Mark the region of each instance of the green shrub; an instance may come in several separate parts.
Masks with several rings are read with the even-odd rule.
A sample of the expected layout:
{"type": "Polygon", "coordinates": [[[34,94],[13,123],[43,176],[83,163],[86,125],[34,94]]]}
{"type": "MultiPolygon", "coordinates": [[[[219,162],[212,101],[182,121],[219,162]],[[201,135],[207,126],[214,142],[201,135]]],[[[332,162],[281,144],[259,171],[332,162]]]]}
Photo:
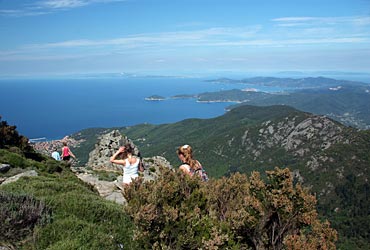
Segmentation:
{"type": "Polygon", "coordinates": [[[162,169],[162,175],[155,181],[143,183],[139,180],[125,190],[125,196],[128,201],[127,211],[131,216],[136,226],[135,236],[140,246],[144,249],[284,249],[296,250],[301,249],[335,249],[336,234],[335,230],[331,229],[329,223],[319,221],[316,210],[316,198],[298,185],[294,186],[292,177],[288,169],[276,169],[267,173],[267,180],[263,181],[258,173],[254,172],[250,178],[241,174],[236,174],[216,180],[211,180],[205,183],[198,178],[191,178],[178,172],[162,169]]]}
{"type": "Polygon", "coordinates": [[[49,174],[62,172],[67,167],[64,162],[56,161],[48,157],[42,157],[42,162],[31,159],[28,159],[18,152],[17,153],[8,151],[9,150],[0,149],[0,163],[5,163],[10,164],[12,168],[8,171],[11,173],[0,174],[6,176],[10,176],[16,172],[20,173],[25,171],[20,171],[20,169],[28,170],[29,169],[36,169],[42,172],[49,173],[49,174]],[[18,169],[18,171],[12,170],[14,169],[18,169]]]}
{"type": "Polygon", "coordinates": [[[0,115],[0,148],[7,148],[15,146],[16,147],[20,148],[22,151],[27,152],[32,152],[33,150],[29,144],[27,138],[19,134],[15,126],[8,125],[7,121],[2,121],[1,122],[2,118],[0,115]]]}
{"type": "Polygon", "coordinates": [[[32,167],[31,166],[30,161],[25,158],[21,155],[17,153],[10,152],[6,150],[2,149],[0,149],[0,162],[9,164],[12,166],[24,169],[32,167]]]}
{"type": "Polygon", "coordinates": [[[94,171],[94,175],[97,175],[99,180],[112,182],[113,181],[117,180],[117,177],[121,175],[121,173],[108,171],[94,171]]]}
{"type": "MultiPolygon", "coordinates": [[[[132,217],[137,227],[136,239],[141,248],[146,249],[197,249],[202,248],[202,239],[210,239],[213,232],[213,228],[216,223],[211,217],[207,216],[206,205],[206,195],[201,187],[204,184],[195,178],[191,179],[186,176],[176,173],[168,169],[162,169],[160,177],[157,181],[141,183],[140,180],[134,183],[130,187],[126,189],[125,196],[129,203],[126,210],[132,217]]],[[[223,245],[233,246],[232,242],[229,244],[222,242],[223,245]]]]}
{"type": "Polygon", "coordinates": [[[132,239],[132,223],[129,217],[124,213],[121,205],[105,200],[97,195],[90,187],[75,177],[74,174],[68,171],[63,171],[62,173],[54,174],[41,174],[40,176],[29,178],[22,178],[16,182],[1,186],[1,189],[7,192],[18,193],[25,193],[45,202],[52,211],[52,220],[46,225],[37,225],[33,232],[32,238],[24,242],[21,249],[80,249],[99,250],[135,249],[135,243],[132,239]],[[123,248],[118,247],[123,244],[123,248]]]}
{"type": "Polygon", "coordinates": [[[50,217],[50,210],[46,207],[44,202],[37,200],[33,197],[28,195],[18,195],[6,192],[0,191],[0,219],[1,223],[0,232],[0,241],[14,243],[24,238],[28,235],[32,233],[34,227],[39,223],[44,223],[48,221],[50,217]]]}
{"type": "MultiPolygon", "coordinates": [[[[54,223],[48,225],[37,234],[36,243],[36,249],[58,249],[62,250],[67,249],[119,249],[118,244],[127,244],[126,249],[130,249],[130,244],[124,236],[128,234],[123,230],[119,230],[111,224],[107,225],[108,226],[99,225],[85,221],[73,216],[68,216],[68,217],[59,219],[54,223]]],[[[117,222],[121,222],[117,216],[117,222]]],[[[120,226],[124,228],[124,224],[120,226]]]]}

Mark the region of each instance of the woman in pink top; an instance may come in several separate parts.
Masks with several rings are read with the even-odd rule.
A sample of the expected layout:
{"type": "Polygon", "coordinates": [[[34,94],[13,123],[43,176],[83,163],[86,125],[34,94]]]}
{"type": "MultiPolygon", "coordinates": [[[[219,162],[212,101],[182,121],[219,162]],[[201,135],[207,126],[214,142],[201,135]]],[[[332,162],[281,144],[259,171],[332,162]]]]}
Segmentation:
{"type": "Polygon", "coordinates": [[[63,142],[62,153],[62,159],[65,161],[69,161],[71,157],[71,156],[75,159],[76,159],[75,155],[72,152],[67,145],[67,143],[65,142],[63,142]]]}

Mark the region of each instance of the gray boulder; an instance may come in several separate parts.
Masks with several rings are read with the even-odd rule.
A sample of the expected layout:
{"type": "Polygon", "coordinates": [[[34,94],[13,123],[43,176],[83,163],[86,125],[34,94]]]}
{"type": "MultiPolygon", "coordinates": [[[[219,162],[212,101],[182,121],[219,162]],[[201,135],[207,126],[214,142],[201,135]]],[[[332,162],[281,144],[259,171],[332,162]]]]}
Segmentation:
{"type": "Polygon", "coordinates": [[[5,173],[10,170],[11,166],[12,165],[6,164],[0,164],[0,173],[5,173]]]}
{"type": "Polygon", "coordinates": [[[34,170],[29,170],[31,171],[27,171],[8,178],[0,184],[3,185],[5,185],[16,181],[20,179],[22,177],[29,177],[38,176],[37,172],[34,170]]]}

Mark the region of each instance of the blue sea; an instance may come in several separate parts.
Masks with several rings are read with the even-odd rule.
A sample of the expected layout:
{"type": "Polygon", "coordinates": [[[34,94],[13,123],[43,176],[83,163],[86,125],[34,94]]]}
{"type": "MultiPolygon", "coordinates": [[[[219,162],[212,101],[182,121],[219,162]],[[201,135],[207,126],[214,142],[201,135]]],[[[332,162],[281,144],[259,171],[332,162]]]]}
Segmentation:
{"type": "Polygon", "coordinates": [[[114,127],[129,126],[144,123],[159,124],[176,122],[188,118],[210,118],[225,114],[225,107],[231,103],[199,103],[194,99],[167,99],[163,101],[146,101],[145,97],[153,95],[160,95],[168,98],[175,95],[184,94],[196,94],[204,92],[246,87],[232,84],[219,84],[207,82],[199,78],[150,78],[146,77],[140,78],[97,78],[75,79],[18,79],[0,80],[0,115],[8,124],[17,126],[19,132],[31,139],[42,138],[47,140],[58,139],[86,128],[99,127],[109,128],[114,127]]]}
{"type": "Polygon", "coordinates": [[[199,103],[194,99],[170,99],[171,96],[183,94],[197,94],[205,92],[233,89],[254,88],[260,91],[270,92],[285,91],[276,87],[267,87],[236,84],[225,84],[208,82],[202,78],[151,77],[124,77],[98,78],[56,79],[0,79],[0,116],[11,125],[15,125],[20,133],[31,139],[41,138],[45,140],[59,139],[87,128],[100,127],[105,128],[129,126],[145,123],[157,124],[172,123],[189,118],[211,118],[225,114],[225,109],[230,103],[199,103]],[[145,98],[152,95],[158,95],[168,98],[164,101],[146,101],[145,98]]]}

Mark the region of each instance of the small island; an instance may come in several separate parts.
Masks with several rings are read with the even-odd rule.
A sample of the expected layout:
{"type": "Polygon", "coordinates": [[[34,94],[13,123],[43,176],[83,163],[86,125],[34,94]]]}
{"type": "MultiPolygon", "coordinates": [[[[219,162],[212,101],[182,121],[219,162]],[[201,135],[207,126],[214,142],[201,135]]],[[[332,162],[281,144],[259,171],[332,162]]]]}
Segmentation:
{"type": "Polygon", "coordinates": [[[153,96],[146,97],[145,100],[148,101],[162,101],[166,99],[165,97],[157,95],[151,95],[153,96]]]}

